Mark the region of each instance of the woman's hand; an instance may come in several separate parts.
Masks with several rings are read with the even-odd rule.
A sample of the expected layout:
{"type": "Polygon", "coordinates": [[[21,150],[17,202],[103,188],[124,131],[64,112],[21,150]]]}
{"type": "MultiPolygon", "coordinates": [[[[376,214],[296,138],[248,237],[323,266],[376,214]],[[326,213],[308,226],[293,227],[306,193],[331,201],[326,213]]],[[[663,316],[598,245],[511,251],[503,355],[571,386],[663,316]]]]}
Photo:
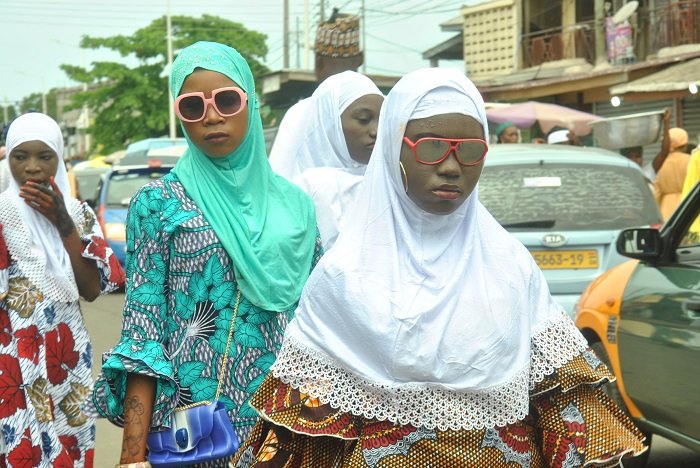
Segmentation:
{"type": "Polygon", "coordinates": [[[74,231],[75,227],[73,222],[69,214],[66,209],[62,193],[56,184],[53,176],[49,178],[49,186],[30,181],[21,186],[19,196],[24,199],[26,204],[41,214],[53,224],[57,229],[61,237],[66,237],[74,231]]]}
{"type": "Polygon", "coordinates": [[[9,254],[3,235],[3,226],[4,225],[0,224],[0,269],[5,269],[9,267],[9,254]]]}

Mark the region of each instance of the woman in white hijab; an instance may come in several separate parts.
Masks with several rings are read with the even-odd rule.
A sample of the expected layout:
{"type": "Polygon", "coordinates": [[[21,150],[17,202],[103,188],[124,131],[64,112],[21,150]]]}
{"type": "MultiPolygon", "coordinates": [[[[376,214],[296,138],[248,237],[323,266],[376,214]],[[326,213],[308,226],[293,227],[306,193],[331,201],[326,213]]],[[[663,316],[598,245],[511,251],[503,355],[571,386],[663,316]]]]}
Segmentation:
{"type": "Polygon", "coordinates": [[[621,457],[643,452],[642,435],[597,386],[613,377],[591,351],[571,320],[551,297],[542,275],[527,250],[498,224],[478,200],[478,182],[487,150],[485,105],[473,84],[458,70],[432,68],[406,74],[388,94],[380,119],[377,146],[370,161],[352,218],[332,249],[323,257],[308,280],[294,318],[288,326],[280,355],[251,402],[263,418],[238,454],[240,465],[378,467],[449,466],[499,467],[512,466],[580,466],[596,463],[617,463],[621,457]]]}
{"type": "Polygon", "coordinates": [[[303,128],[296,151],[289,157],[271,156],[270,160],[273,170],[301,187],[314,200],[318,226],[325,250],[330,248],[336,240],[344,214],[348,212],[354,201],[358,185],[362,178],[374,147],[380,108],[383,100],[383,94],[368,77],[353,71],[346,71],[331,76],[322,82],[310,98],[310,107],[306,115],[309,119],[303,128]]]}
{"type": "Polygon", "coordinates": [[[103,238],[94,214],[88,206],[68,196],[69,186],[63,159],[63,135],[57,123],[44,114],[30,113],[18,117],[9,128],[7,136],[7,157],[12,178],[7,189],[0,194],[0,388],[0,424],[3,428],[0,440],[1,466],[19,467],[92,466],[95,432],[94,421],[83,413],[81,407],[92,387],[92,347],[80,313],[79,296],[91,301],[123,284],[124,272],[103,238]]]}

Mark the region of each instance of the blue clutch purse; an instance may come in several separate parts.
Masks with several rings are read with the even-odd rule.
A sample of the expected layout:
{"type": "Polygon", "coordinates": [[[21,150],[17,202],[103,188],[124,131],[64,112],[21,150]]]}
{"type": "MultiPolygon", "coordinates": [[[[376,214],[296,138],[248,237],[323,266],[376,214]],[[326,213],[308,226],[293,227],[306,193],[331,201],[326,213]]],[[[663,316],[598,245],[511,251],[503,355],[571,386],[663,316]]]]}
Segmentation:
{"type": "Polygon", "coordinates": [[[239,448],[239,443],[224,404],[219,401],[203,404],[182,410],[177,410],[172,414],[171,427],[168,431],[150,432],[147,439],[149,450],[148,458],[151,465],[159,467],[177,467],[233,456],[239,448]]]}
{"type": "Polygon", "coordinates": [[[204,401],[191,404],[181,408],[176,408],[171,415],[171,425],[169,430],[148,433],[147,443],[149,452],[148,459],[152,466],[161,468],[180,467],[233,456],[239,448],[239,442],[224,404],[218,400],[221,389],[223,376],[228,358],[228,353],[231,342],[241,295],[239,290],[237,297],[228,337],[226,348],[222,362],[216,394],[214,401],[204,401]]]}

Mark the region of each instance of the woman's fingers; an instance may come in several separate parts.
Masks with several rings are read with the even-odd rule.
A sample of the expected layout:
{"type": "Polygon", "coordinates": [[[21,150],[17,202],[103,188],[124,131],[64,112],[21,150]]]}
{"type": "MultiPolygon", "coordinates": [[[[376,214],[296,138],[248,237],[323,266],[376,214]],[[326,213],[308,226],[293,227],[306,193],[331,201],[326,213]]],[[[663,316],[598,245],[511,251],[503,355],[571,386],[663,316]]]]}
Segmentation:
{"type": "Polygon", "coordinates": [[[52,176],[50,177],[49,178],[49,183],[51,188],[53,192],[58,198],[62,198],[62,193],[59,188],[55,182],[55,178],[52,176]]]}

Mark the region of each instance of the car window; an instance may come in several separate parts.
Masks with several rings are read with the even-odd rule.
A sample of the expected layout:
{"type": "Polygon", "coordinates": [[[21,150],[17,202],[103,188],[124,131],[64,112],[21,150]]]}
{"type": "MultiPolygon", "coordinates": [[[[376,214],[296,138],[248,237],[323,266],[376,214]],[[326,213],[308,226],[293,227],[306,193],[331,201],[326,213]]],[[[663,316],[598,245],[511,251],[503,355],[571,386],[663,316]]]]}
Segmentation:
{"type": "Polygon", "coordinates": [[[630,168],[604,165],[576,164],[535,164],[531,165],[494,165],[485,167],[479,183],[479,199],[498,221],[510,231],[520,231],[550,229],[565,230],[604,230],[657,224],[661,222],[660,215],[651,191],[641,173],[630,168]]]}
{"type": "Polygon", "coordinates": [[[97,192],[97,187],[100,180],[101,174],[96,172],[94,173],[76,173],[76,178],[78,186],[78,191],[82,199],[94,199],[97,192]]]}
{"type": "Polygon", "coordinates": [[[161,177],[165,174],[161,172],[127,172],[125,173],[115,173],[110,177],[107,191],[105,204],[110,207],[127,207],[134,194],[143,186],[151,181],[161,177]]]}

